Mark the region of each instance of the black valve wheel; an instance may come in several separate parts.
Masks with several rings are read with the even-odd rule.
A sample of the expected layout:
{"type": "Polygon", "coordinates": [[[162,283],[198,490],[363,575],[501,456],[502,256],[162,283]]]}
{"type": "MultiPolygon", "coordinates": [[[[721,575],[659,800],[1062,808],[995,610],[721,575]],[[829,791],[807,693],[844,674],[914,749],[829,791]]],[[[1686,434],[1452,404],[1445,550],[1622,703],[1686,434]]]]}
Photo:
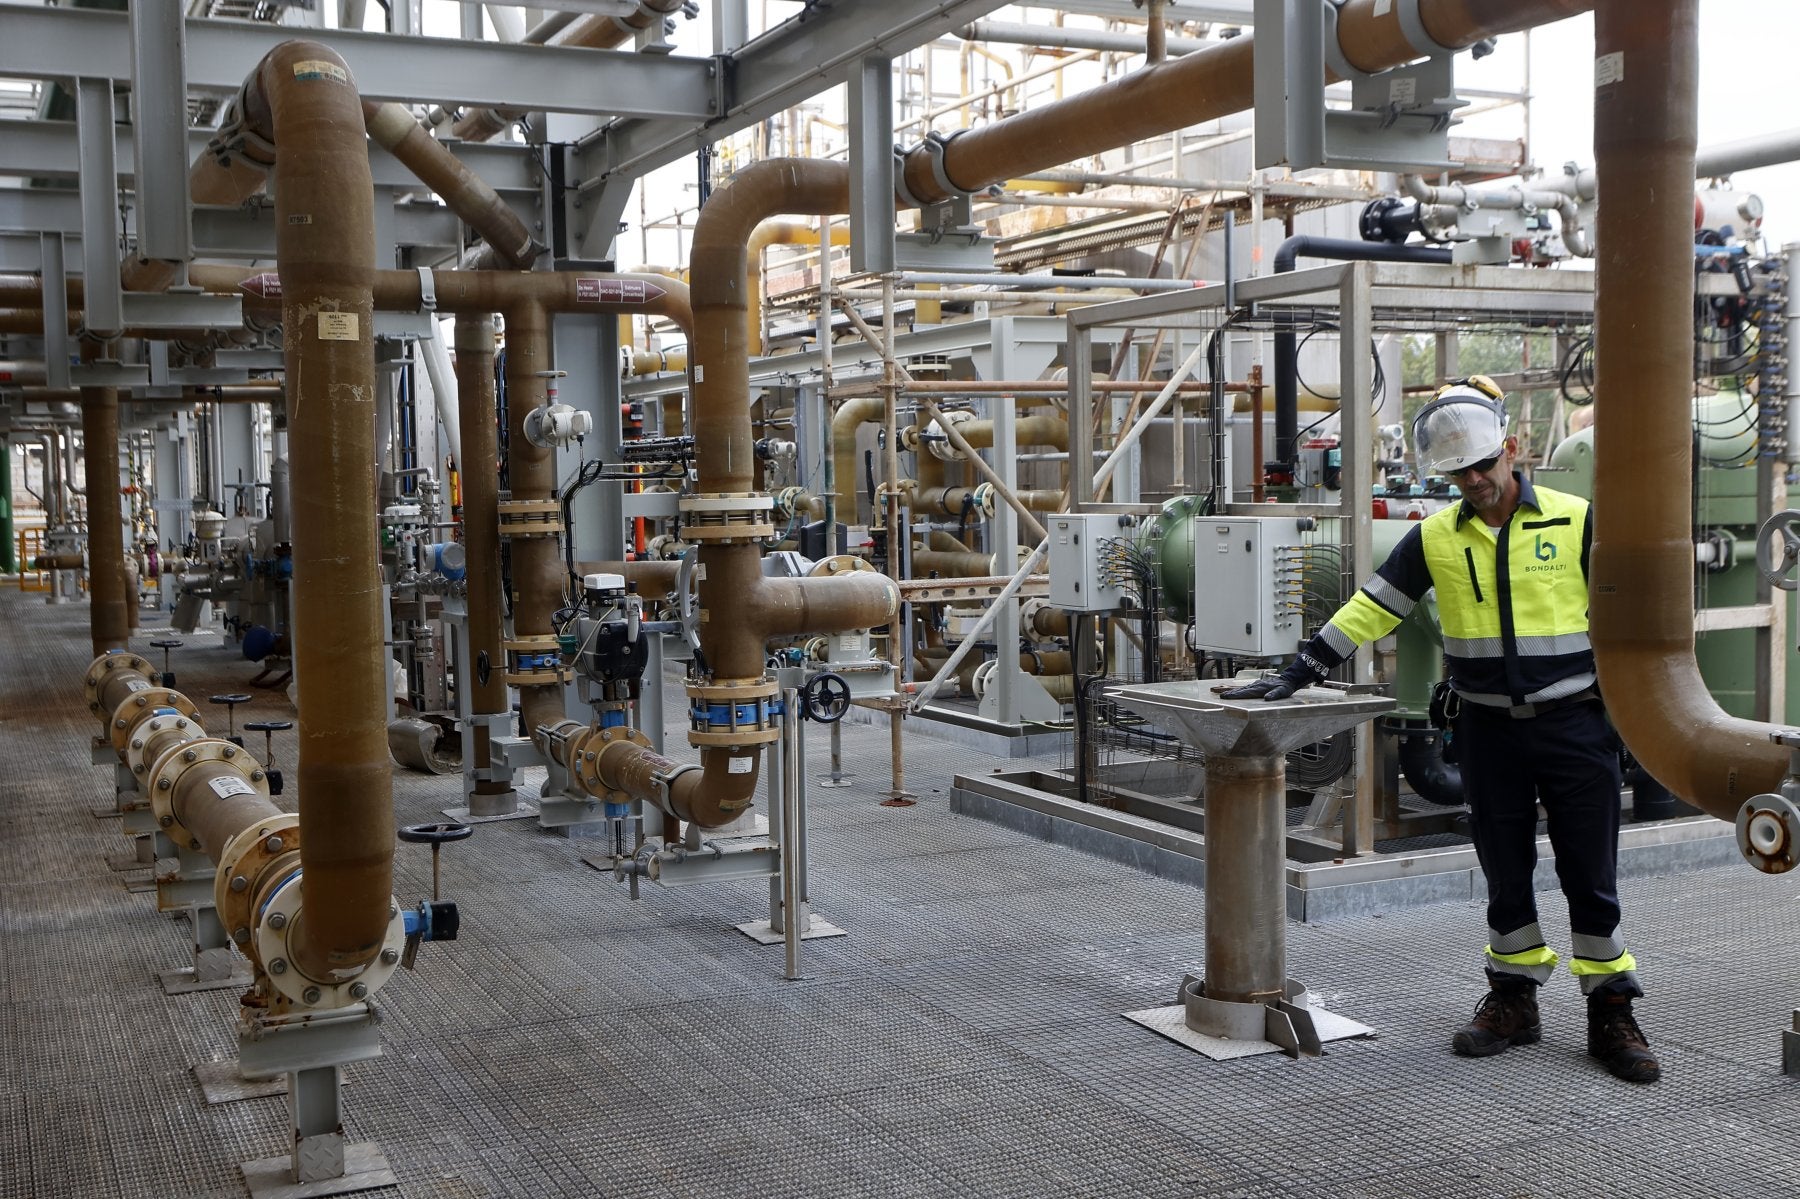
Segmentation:
{"type": "Polygon", "coordinates": [[[847,681],[839,674],[824,671],[810,679],[800,691],[803,716],[809,719],[826,724],[836,723],[847,713],[851,704],[851,694],[847,681]]]}
{"type": "Polygon", "coordinates": [[[437,823],[402,826],[397,831],[398,839],[411,843],[420,843],[436,845],[467,839],[474,832],[473,825],[454,822],[437,823]]]}

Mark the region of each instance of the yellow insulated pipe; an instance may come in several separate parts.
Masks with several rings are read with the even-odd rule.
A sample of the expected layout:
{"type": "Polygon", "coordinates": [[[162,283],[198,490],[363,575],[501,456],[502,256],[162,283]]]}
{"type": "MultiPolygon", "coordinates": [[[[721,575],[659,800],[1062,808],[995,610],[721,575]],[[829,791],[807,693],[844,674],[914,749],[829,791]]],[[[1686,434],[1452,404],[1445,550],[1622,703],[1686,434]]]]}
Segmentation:
{"type": "MultiPolygon", "coordinates": [[[[762,300],[762,253],[770,245],[820,245],[819,230],[805,223],[785,221],[765,221],[753,232],[748,248],[745,284],[748,307],[746,319],[750,355],[760,355],[764,349],[761,312],[762,300]]],[[[849,245],[851,230],[846,226],[833,226],[830,230],[830,245],[849,245]]]]}

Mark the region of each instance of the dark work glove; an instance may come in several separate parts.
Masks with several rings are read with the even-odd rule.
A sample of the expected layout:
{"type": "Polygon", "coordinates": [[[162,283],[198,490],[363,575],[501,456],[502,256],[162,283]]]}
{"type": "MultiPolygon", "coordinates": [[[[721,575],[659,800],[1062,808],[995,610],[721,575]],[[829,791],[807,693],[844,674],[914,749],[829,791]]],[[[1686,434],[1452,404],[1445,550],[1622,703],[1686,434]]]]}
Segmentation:
{"type": "Polygon", "coordinates": [[[1218,694],[1227,699],[1259,699],[1272,702],[1290,698],[1297,690],[1315,683],[1324,677],[1324,672],[1317,670],[1310,662],[1305,654],[1301,654],[1279,675],[1272,678],[1264,678],[1218,694]]]}

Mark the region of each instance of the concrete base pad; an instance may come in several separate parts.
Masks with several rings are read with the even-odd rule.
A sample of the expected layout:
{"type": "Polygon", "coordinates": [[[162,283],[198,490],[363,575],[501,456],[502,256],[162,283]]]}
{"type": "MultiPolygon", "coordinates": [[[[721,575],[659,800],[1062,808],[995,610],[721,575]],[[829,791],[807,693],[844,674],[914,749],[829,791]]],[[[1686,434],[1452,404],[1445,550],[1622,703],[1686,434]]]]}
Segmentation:
{"type": "Polygon", "coordinates": [[[371,1141],[345,1145],[345,1173],[339,1177],[311,1183],[295,1183],[291,1177],[291,1160],[288,1155],[243,1163],[240,1167],[253,1199],[311,1199],[399,1185],[382,1150],[371,1141]]]}
{"type": "Polygon", "coordinates": [[[237,1061],[196,1063],[191,1069],[201,1086],[206,1105],[213,1106],[253,1099],[286,1095],[286,1075],[278,1075],[263,1079],[247,1079],[242,1076],[237,1061]]]}
{"type": "MultiPolygon", "coordinates": [[[[1185,1005],[1178,1004],[1126,1013],[1125,1018],[1196,1051],[1213,1060],[1227,1060],[1283,1051],[1279,1045],[1265,1040],[1242,1040],[1211,1036],[1197,1032],[1187,1026],[1185,1005]]],[[[1376,1035],[1370,1027],[1315,1007],[1309,1007],[1320,1041],[1325,1042],[1376,1035]]]]}

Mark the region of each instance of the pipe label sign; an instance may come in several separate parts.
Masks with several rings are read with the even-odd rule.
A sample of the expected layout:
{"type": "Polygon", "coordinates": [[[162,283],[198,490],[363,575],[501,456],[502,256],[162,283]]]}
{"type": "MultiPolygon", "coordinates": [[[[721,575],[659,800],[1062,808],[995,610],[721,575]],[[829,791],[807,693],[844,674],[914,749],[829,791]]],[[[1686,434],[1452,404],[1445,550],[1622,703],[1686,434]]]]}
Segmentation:
{"type": "Polygon", "coordinates": [[[256,794],[255,789],[240,776],[231,775],[215,778],[209,781],[209,785],[218,799],[224,800],[234,796],[256,794]]]}
{"type": "Polygon", "coordinates": [[[575,281],[577,303],[617,303],[643,305],[666,294],[663,290],[644,280],[583,277],[578,277],[575,281]]]}
{"type": "Polygon", "coordinates": [[[729,774],[744,774],[751,773],[755,765],[755,759],[750,757],[736,757],[728,759],[727,770],[729,774]]]}
{"type": "Polygon", "coordinates": [[[348,72],[342,67],[328,61],[314,60],[302,60],[293,65],[293,74],[296,79],[305,80],[330,79],[340,83],[348,83],[349,79],[348,72]]]}
{"type": "Polygon", "coordinates": [[[359,341],[359,315],[354,313],[322,311],[317,314],[319,340],[344,341],[359,341]]]}
{"type": "Polygon", "coordinates": [[[264,272],[246,278],[239,285],[240,290],[250,295],[268,299],[280,299],[283,293],[279,274],[274,272],[264,272]]]}

